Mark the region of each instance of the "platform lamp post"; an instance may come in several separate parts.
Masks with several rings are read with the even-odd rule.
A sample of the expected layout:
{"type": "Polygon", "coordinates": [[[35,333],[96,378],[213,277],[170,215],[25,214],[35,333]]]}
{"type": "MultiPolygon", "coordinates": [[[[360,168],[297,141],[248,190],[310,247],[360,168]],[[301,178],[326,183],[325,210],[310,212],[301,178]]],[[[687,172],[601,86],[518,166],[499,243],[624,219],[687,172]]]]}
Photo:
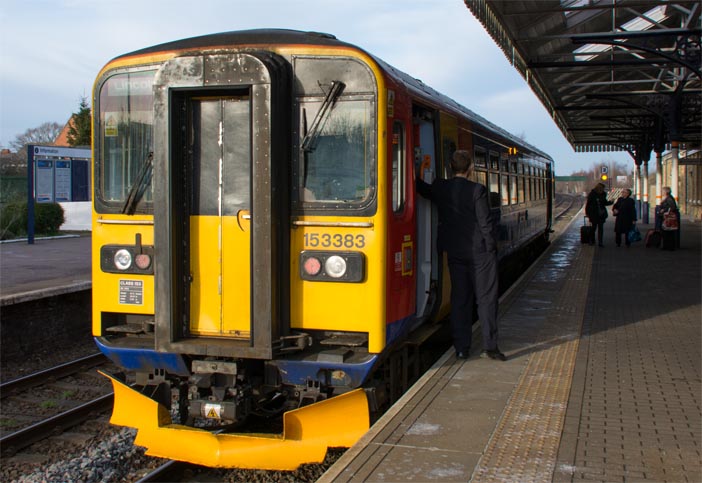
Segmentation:
{"type": "Polygon", "coordinates": [[[603,184],[607,184],[608,190],[611,190],[611,181],[608,174],[609,170],[608,166],[603,164],[601,167],[601,170],[600,179],[603,184]]]}
{"type": "Polygon", "coordinates": [[[34,244],[35,213],[34,206],[35,197],[34,194],[34,145],[27,145],[27,244],[34,244]]]}

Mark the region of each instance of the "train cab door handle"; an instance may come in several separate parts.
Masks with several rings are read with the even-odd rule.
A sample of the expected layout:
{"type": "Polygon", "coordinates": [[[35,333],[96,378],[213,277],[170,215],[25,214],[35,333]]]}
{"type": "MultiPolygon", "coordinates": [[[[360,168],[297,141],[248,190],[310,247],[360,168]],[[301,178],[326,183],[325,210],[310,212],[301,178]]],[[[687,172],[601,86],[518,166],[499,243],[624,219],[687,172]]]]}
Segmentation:
{"type": "Polygon", "coordinates": [[[250,227],[251,218],[251,214],[249,210],[239,210],[237,213],[237,221],[239,228],[243,231],[248,231],[250,227]]]}

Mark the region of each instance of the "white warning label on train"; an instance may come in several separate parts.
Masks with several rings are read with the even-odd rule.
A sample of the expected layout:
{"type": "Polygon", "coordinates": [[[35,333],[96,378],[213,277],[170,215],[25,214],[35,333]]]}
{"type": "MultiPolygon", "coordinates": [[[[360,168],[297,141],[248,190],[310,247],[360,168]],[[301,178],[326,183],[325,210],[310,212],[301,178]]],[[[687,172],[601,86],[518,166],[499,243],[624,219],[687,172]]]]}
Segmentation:
{"type": "Polygon", "coordinates": [[[119,280],[119,304],[138,305],[143,305],[143,281],[139,280],[119,280]]]}

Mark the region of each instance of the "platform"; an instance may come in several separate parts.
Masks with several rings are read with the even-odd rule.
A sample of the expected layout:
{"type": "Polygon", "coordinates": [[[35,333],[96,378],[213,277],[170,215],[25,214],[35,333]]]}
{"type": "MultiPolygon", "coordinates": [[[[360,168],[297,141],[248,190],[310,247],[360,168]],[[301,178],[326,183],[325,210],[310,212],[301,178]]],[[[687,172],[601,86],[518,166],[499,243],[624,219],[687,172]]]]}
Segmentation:
{"type": "MultiPolygon", "coordinates": [[[[681,248],[673,253],[645,247],[641,241],[628,248],[615,246],[612,217],[605,225],[605,248],[579,244],[579,223],[573,223],[503,298],[500,309],[500,347],[509,359],[505,362],[478,358],[480,347],[473,345],[470,360],[457,360],[451,349],[318,481],[323,482],[403,482],[407,481],[540,482],[592,481],[611,482],[702,482],[701,348],[702,344],[701,223],[683,222],[681,229],[681,248]]],[[[639,226],[643,234],[649,226],[639,226]]]]}
{"type": "Polygon", "coordinates": [[[0,244],[0,306],[8,305],[72,292],[90,289],[92,277],[91,268],[91,235],[87,234],[82,236],[44,239],[38,237],[32,245],[24,241],[9,243],[5,242],[0,244]]]}

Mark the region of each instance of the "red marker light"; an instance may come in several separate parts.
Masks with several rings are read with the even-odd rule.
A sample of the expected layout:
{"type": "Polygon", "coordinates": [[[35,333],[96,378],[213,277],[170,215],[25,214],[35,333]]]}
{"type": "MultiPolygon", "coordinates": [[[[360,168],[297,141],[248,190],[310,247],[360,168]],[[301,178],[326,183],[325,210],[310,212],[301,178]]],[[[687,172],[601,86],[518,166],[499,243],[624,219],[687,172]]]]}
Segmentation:
{"type": "Polygon", "coordinates": [[[143,270],[148,269],[151,264],[151,258],[149,255],[145,254],[140,254],[136,256],[135,261],[136,266],[140,269],[143,270]]]}
{"type": "Polygon", "coordinates": [[[307,275],[314,276],[318,274],[321,270],[321,264],[320,260],[314,257],[310,257],[305,260],[303,266],[304,271],[307,275]]]}

